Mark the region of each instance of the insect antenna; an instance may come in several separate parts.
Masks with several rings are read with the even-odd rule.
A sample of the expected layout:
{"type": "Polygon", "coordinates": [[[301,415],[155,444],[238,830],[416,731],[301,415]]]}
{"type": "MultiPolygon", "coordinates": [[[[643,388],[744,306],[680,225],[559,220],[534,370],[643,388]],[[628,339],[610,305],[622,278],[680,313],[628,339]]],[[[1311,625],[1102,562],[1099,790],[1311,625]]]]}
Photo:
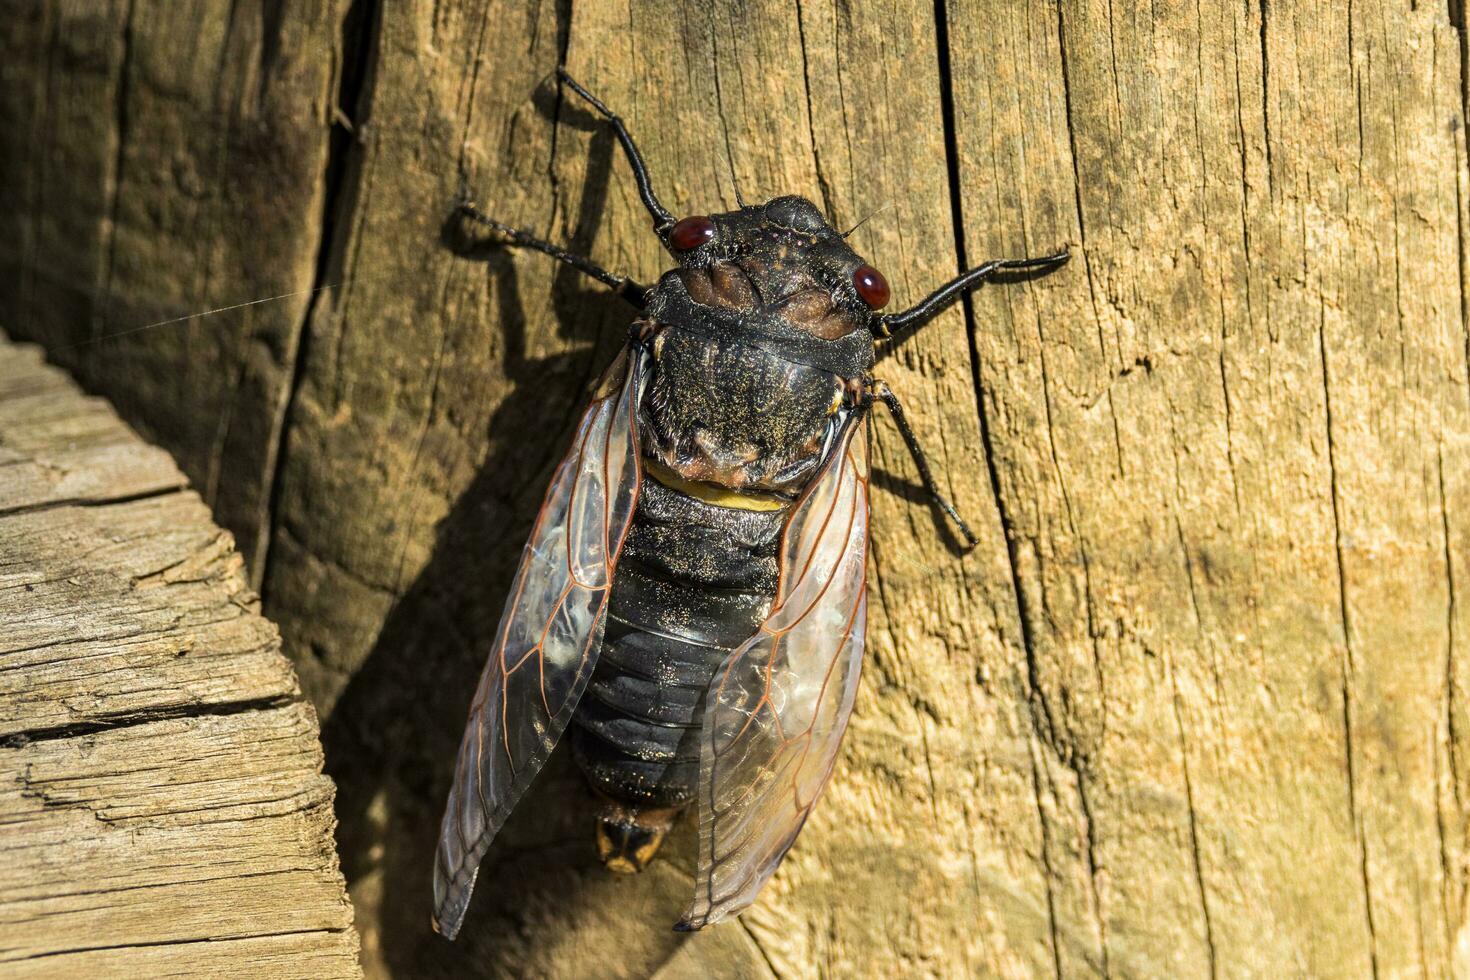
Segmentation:
{"type": "Polygon", "coordinates": [[[1063,265],[1070,259],[1070,249],[1064,248],[1055,253],[1041,257],[990,261],[967,271],[943,285],[909,309],[878,318],[879,338],[893,338],[921,327],[965,294],[998,274],[1034,272],[1043,274],[1063,265]]]}
{"type": "Polygon", "coordinates": [[[891,208],[893,204],[889,203],[881,206],[870,212],[849,229],[840,233],[840,237],[846,239],[868,222],[871,219],[880,213],[891,208]]]}
{"type": "Polygon", "coordinates": [[[935,480],[927,458],[914,433],[898,398],[885,381],[875,381],[871,387],[872,394],[887,407],[917,466],[922,482],[932,501],[951,520],[967,542],[968,548],[972,549],[978,545],[978,539],[950,501],[940,491],[935,480]]]}

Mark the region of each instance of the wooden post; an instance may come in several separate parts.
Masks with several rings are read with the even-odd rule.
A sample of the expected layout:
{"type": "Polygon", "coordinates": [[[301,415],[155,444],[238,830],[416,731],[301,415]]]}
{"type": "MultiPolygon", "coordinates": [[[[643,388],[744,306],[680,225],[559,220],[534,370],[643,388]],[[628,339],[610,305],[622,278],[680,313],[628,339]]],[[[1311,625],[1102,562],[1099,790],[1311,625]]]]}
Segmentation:
{"type": "Polygon", "coordinates": [[[1204,976],[1470,973],[1467,884],[1470,491],[1465,20],[1462,2],[1015,0],[991,3],[579,2],[236,3],[197,22],[161,0],[75,7],[37,0],[34,14],[0,20],[0,125],[25,137],[0,144],[0,322],[39,342],[174,452],[229,525],[252,541],[252,571],[325,726],[328,771],[339,781],[343,852],[370,971],[408,976],[689,972],[1204,976]],[[834,783],[778,877],[740,923],[680,940],[667,931],[690,887],[688,837],[640,880],[608,880],[592,856],[587,791],[558,756],[490,855],[461,942],[448,945],[427,930],[429,860],[459,729],[522,540],[587,389],[620,344],[631,310],[540,255],[461,256],[445,244],[444,217],[462,181],[489,211],[647,281],[666,266],[610,134],[546,80],[561,60],[630,123],[667,205],[685,215],[794,192],[813,198],[852,234],[904,304],[967,263],[1074,247],[1072,265],[1037,283],[989,286],[879,362],[982,544],[962,556],[914,488],[918,478],[895,432],[875,424],[874,582],[866,676],[834,783]],[[107,339],[141,324],[282,294],[288,299],[107,339]]]}
{"type": "Polygon", "coordinates": [[[142,443],[99,399],[84,397],[59,370],[44,365],[36,347],[17,347],[0,336],[0,852],[0,975],[37,977],[164,976],[349,977],[359,975],[351,917],[333,845],[333,786],[322,774],[316,717],[301,695],[276,635],[243,580],[241,558],[165,452],[142,443]]]}

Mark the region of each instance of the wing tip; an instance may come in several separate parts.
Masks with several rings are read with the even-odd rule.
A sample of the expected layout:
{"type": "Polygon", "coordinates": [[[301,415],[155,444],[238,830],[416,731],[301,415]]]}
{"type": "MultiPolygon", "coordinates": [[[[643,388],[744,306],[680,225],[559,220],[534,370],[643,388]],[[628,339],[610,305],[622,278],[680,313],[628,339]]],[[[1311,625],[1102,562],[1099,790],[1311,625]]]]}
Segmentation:
{"type": "Polygon", "coordinates": [[[691,933],[699,931],[703,927],[703,923],[696,924],[687,917],[683,917],[673,925],[673,931],[679,933],[691,933]]]}
{"type": "Polygon", "coordinates": [[[460,932],[464,917],[465,905],[463,901],[447,902],[438,907],[431,916],[431,924],[434,931],[450,941],[454,941],[460,932]]]}
{"type": "Polygon", "coordinates": [[[435,932],[452,941],[456,939],[461,929],[478,874],[478,867],[469,877],[467,881],[443,880],[436,866],[434,887],[435,903],[431,918],[431,924],[435,932]]]}

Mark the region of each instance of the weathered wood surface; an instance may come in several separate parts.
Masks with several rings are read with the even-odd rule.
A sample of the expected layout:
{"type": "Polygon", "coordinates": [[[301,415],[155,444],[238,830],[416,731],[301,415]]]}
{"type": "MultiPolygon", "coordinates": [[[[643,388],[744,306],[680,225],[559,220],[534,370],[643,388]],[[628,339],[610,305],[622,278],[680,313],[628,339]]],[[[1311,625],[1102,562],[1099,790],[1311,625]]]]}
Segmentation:
{"type": "Polygon", "coordinates": [[[34,347],[13,345],[0,336],[0,856],[0,976],[174,976],[336,977],[357,975],[355,936],[333,842],[332,784],[324,775],[316,719],[242,575],[242,559],[165,452],[142,443],[101,400],[85,396],[34,347]]]}
{"type": "Polygon", "coordinates": [[[0,244],[0,324],[20,338],[45,336],[54,357],[111,399],[146,437],[172,451],[221,522],[236,535],[257,589],[268,542],[265,533],[294,365],[329,208],[328,133],[337,87],[354,83],[337,73],[343,3],[227,4],[203,0],[8,0],[0,6],[0,133],[0,206],[6,234],[0,244]],[[265,297],[281,298],[208,321],[180,323],[141,342],[86,347],[88,339],[155,321],[265,297]]]}
{"type": "Polygon", "coordinates": [[[0,289],[0,312],[158,433],[237,530],[271,546],[252,552],[267,604],[327,725],[327,766],[339,780],[343,849],[371,973],[411,976],[612,973],[1353,976],[1470,974],[1466,904],[1470,737],[1466,648],[1470,497],[1464,4],[1378,0],[1184,4],[1170,0],[1009,0],[999,3],[568,2],[241,3],[189,17],[156,0],[91,12],[40,0],[4,23],[0,125],[28,137],[0,151],[0,265],[26,286],[0,289]],[[1042,282],[987,289],[881,361],[982,546],[960,558],[916,493],[912,463],[879,420],[870,659],[835,783],[761,903],[738,923],[680,941],[666,931],[689,887],[687,837],[642,880],[606,880],[590,851],[586,793],[566,760],[556,760],[490,856],[462,941],[452,947],[427,932],[428,863],[457,734],[518,550],[585,389],[618,344],[629,309],[535,256],[460,256],[442,240],[445,209],[462,177],[494,212],[647,280],[665,265],[608,133],[544,82],[560,58],[627,118],[645,148],[667,205],[682,214],[793,191],[810,195],[845,225],[878,211],[852,238],[908,302],[966,262],[1074,245],[1074,264],[1042,282]],[[319,296],[72,348],[82,321],[92,334],[315,285],[319,296]],[[234,440],[276,493],[214,479],[221,430],[234,440]],[[239,153],[231,132],[287,133],[302,152],[268,159],[239,153]],[[264,363],[285,384],[230,387],[264,363]],[[355,126],[352,141],[330,126],[332,99],[355,126]],[[205,269],[210,287],[194,296],[179,272],[205,269]],[[183,188],[160,178],[182,159],[183,188]],[[298,261],[321,248],[313,279],[298,261]]]}

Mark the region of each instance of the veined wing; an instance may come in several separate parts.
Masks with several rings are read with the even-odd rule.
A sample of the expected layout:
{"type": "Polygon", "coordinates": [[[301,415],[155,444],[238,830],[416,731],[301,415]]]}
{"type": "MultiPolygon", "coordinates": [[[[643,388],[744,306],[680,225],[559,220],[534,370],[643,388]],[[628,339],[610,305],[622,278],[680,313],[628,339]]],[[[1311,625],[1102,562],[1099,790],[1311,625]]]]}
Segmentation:
{"type": "Polygon", "coordinates": [[[865,638],[868,474],[865,418],[848,419],[827,463],[795,510],[782,535],[780,583],[769,616],[755,635],[729,656],[712,681],[703,722],[699,852],[695,899],[676,928],[689,931],[734,915],[749,905],[790,848],[830,775],[856,692],[865,638]]]}
{"type": "Polygon", "coordinates": [[[491,653],[470,711],[443,820],[434,870],[435,929],[453,939],[460,928],[484,853],[513,808],[558,741],[581,698],[600,651],[615,566],[634,511],[640,479],[636,415],[641,389],[647,370],[647,355],[636,347],[629,352],[626,375],[618,389],[594,400],[583,416],[571,449],[555,473],[520,563],[491,653]]]}

